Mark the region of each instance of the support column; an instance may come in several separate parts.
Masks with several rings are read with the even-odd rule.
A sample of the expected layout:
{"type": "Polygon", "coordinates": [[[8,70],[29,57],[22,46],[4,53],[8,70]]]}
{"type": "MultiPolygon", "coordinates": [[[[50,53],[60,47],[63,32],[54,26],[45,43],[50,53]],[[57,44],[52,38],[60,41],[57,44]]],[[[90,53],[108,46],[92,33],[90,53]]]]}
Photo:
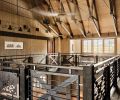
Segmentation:
{"type": "Polygon", "coordinates": [[[77,85],[78,93],[77,100],[80,100],[80,75],[78,75],[77,85]]]}
{"type": "Polygon", "coordinates": [[[113,64],[113,75],[114,73],[113,78],[114,76],[113,83],[114,87],[117,88],[118,87],[117,84],[117,60],[115,60],[113,64]]]}
{"type": "MultiPolygon", "coordinates": [[[[52,77],[53,76],[49,75],[47,77],[47,82],[49,86],[50,91],[52,89],[51,85],[52,85],[51,79],[52,81],[52,77]]],[[[50,96],[49,95],[48,100],[52,100],[52,96],[50,96]]],[[[49,90],[48,89],[48,91],[49,91],[49,90]]]]}
{"type": "MultiPolygon", "coordinates": [[[[32,94],[33,96],[32,91],[32,86],[31,73],[31,69],[34,69],[34,67],[30,65],[26,66],[25,67],[25,95],[27,100],[32,100],[33,98],[33,97],[32,94]]],[[[33,57],[29,57],[28,59],[28,63],[33,63],[33,57]]]]}
{"type": "Polygon", "coordinates": [[[94,66],[92,65],[90,66],[84,66],[83,69],[83,100],[94,100],[94,66]]]}
{"type": "Polygon", "coordinates": [[[117,63],[118,65],[117,64],[118,70],[118,76],[120,79],[120,58],[119,58],[117,63]]]}
{"type": "Polygon", "coordinates": [[[32,85],[31,76],[30,68],[28,67],[26,68],[25,69],[25,82],[24,80],[25,84],[25,97],[26,99],[24,100],[32,100],[33,96],[32,98],[32,87],[31,89],[32,85]]]}
{"type": "Polygon", "coordinates": [[[97,56],[95,56],[96,60],[95,58],[95,63],[98,63],[99,61],[99,57],[97,56]]]}
{"type": "Polygon", "coordinates": [[[19,92],[20,100],[26,100],[25,97],[25,69],[21,67],[19,70],[19,92]]]}
{"type": "Polygon", "coordinates": [[[103,100],[110,100],[110,66],[107,66],[104,70],[105,83],[105,96],[103,100]]]}
{"type": "Polygon", "coordinates": [[[76,63],[78,63],[77,54],[75,54],[75,66],[79,65],[76,63]]]}

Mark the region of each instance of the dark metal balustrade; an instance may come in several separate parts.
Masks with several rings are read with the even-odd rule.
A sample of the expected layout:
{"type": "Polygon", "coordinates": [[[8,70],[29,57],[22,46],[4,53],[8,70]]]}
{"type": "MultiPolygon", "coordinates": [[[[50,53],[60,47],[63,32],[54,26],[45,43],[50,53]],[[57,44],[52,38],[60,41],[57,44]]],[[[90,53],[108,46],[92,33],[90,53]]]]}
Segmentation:
{"type": "MultiPolygon", "coordinates": [[[[3,85],[6,80],[6,84],[5,87],[10,86],[16,79],[14,78],[14,73],[19,82],[16,84],[20,84],[18,85],[19,97],[16,99],[15,96],[10,95],[12,96],[11,97],[1,94],[0,97],[1,100],[4,98],[12,99],[12,97],[14,97],[14,99],[12,100],[16,100],[18,99],[21,100],[54,100],[52,99],[59,100],[72,100],[73,97],[74,99],[75,100],[81,100],[79,99],[88,100],[110,100],[110,92],[112,88],[118,88],[117,84],[117,80],[120,76],[120,57],[118,56],[113,57],[108,59],[101,62],[100,63],[98,59],[102,57],[92,56],[92,59],[94,59],[94,62],[99,62],[97,63],[93,63],[83,64],[81,67],[79,63],[81,61],[77,57],[88,57],[84,55],[75,54],[77,55],[76,58],[75,57],[75,55],[71,55],[69,57],[71,56],[71,62],[70,66],[66,66],[63,64],[62,66],[62,57],[65,57],[61,54],[47,54],[49,55],[30,56],[32,55],[26,56],[21,56],[24,58],[28,60],[24,61],[23,58],[22,61],[23,62],[16,61],[19,59],[15,59],[16,58],[21,58],[20,56],[16,57],[2,57],[5,58],[14,58],[14,59],[10,60],[3,60],[3,58],[0,62],[0,74],[3,73],[1,76],[7,73],[12,74],[13,76],[5,78],[6,79],[2,78],[3,80],[0,87],[4,88],[3,85]],[[74,58],[77,59],[76,65],[75,65],[74,61],[75,62],[74,58]],[[13,82],[11,79],[15,79],[13,82]],[[57,69],[55,70],[53,72],[53,69],[57,69]]],[[[84,58],[87,60],[91,59],[91,55],[90,58],[84,58]]]]}

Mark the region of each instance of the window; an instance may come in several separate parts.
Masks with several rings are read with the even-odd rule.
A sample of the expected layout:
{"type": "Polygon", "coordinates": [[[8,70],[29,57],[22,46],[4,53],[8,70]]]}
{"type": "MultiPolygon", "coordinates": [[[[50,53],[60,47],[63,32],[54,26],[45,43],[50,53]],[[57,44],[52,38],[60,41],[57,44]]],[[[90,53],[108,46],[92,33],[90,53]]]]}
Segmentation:
{"type": "Polygon", "coordinates": [[[114,43],[114,39],[105,39],[104,42],[104,53],[114,53],[114,48],[115,44],[114,43]]]}
{"type": "Polygon", "coordinates": [[[83,40],[83,52],[86,53],[91,53],[92,52],[92,48],[91,47],[92,41],[90,40],[83,40]]]}
{"type": "Polygon", "coordinates": [[[98,40],[93,40],[94,53],[103,53],[103,40],[101,39],[96,39],[98,40]]]}

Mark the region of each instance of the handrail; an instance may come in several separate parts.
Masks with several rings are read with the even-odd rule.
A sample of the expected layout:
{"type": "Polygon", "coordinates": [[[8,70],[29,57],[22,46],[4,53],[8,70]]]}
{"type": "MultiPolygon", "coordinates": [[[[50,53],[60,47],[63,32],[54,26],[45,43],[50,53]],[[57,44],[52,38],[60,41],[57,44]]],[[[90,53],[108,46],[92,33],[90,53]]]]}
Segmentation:
{"type": "Polygon", "coordinates": [[[119,57],[118,55],[116,56],[115,56],[106,60],[103,61],[96,64],[94,64],[94,68],[95,68],[102,65],[106,64],[106,63],[111,61],[119,57]]]}
{"type": "MultiPolygon", "coordinates": [[[[0,61],[0,63],[2,63],[13,64],[20,65],[25,66],[23,65],[28,66],[35,66],[44,67],[55,68],[59,68],[68,69],[79,70],[83,70],[83,68],[84,66],[76,67],[78,66],[74,67],[76,66],[68,66],[70,67],[63,66],[49,65],[36,63],[20,63],[12,61],[0,61]]],[[[88,65],[84,65],[86,66],[88,65]]]]}
{"type": "MultiPolygon", "coordinates": [[[[107,55],[99,55],[91,54],[87,54],[75,53],[48,53],[44,54],[40,53],[41,54],[29,54],[17,55],[12,55],[0,56],[0,58],[3,57],[12,57],[16,56],[14,57],[19,56],[28,56],[41,55],[48,55],[46,54],[51,55],[49,54],[54,55],[58,54],[65,55],[74,55],[87,56],[101,56],[99,57],[103,56],[107,56],[110,57],[107,55]]],[[[114,55],[109,55],[112,56],[114,55]]]]}
{"type": "Polygon", "coordinates": [[[42,55],[46,55],[44,54],[28,54],[24,55],[10,55],[4,56],[0,56],[0,58],[5,57],[14,57],[25,56],[25,57],[28,56],[33,56],[42,55]]]}

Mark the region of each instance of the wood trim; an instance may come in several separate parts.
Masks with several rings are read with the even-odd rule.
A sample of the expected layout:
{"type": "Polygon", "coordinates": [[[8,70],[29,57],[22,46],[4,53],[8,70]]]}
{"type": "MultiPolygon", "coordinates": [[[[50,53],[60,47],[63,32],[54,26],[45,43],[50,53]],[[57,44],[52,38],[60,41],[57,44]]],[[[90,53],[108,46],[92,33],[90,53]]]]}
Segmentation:
{"type": "Polygon", "coordinates": [[[29,34],[18,33],[12,32],[0,31],[0,36],[14,37],[19,38],[33,39],[38,40],[49,40],[50,38],[42,36],[33,35],[29,34]]]}

